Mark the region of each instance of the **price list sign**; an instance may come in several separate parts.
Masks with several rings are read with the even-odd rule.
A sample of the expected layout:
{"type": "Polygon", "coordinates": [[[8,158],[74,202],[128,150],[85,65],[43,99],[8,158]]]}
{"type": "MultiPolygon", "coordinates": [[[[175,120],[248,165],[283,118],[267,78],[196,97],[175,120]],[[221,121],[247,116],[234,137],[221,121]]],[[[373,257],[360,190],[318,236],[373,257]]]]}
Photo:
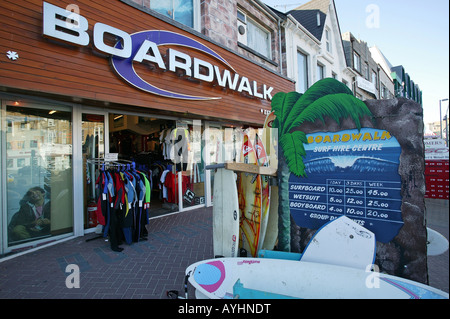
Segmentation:
{"type": "Polygon", "coordinates": [[[307,178],[301,178],[291,174],[289,184],[290,212],[299,227],[317,229],[327,222],[344,215],[375,233],[377,240],[381,242],[388,242],[396,236],[403,224],[401,213],[401,179],[398,173],[399,158],[401,150],[397,140],[386,131],[375,129],[362,129],[361,131],[355,130],[349,130],[333,133],[316,133],[307,135],[309,144],[305,146],[306,154],[304,161],[307,178]]]}

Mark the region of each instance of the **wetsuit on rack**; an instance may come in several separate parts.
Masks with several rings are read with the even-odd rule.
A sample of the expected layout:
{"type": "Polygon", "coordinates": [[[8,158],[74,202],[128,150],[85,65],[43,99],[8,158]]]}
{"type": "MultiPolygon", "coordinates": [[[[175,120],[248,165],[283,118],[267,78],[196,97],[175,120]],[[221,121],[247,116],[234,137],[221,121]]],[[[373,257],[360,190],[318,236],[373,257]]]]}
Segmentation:
{"type": "Polygon", "coordinates": [[[132,233],[134,214],[134,206],[133,201],[134,203],[135,192],[134,188],[130,179],[131,177],[125,172],[121,172],[121,177],[124,184],[125,197],[124,218],[123,231],[126,243],[130,245],[132,242],[132,233]]]}
{"type": "Polygon", "coordinates": [[[97,220],[99,224],[105,226],[106,224],[106,219],[108,207],[108,203],[107,194],[108,191],[107,186],[107,182],[106,173],[103,171],[101,171],[96,181],[96,187],[99,191],[99,195],[97,201],[97,210],[96,212],[97,220]]]}
{"type": "Polygon", "coordinates": [[[115,190],[115,195],[112,209],[110,214],[111,216],[111,220],[109,233],[111,248],[114,251],[119,252],[124,249],[118,246],[122,243],[122,231],[124,216],[124,201],[125,203],[124,196],[125,198],[123,183],[120,175],[117,171],[113,174],[115,190]]]}

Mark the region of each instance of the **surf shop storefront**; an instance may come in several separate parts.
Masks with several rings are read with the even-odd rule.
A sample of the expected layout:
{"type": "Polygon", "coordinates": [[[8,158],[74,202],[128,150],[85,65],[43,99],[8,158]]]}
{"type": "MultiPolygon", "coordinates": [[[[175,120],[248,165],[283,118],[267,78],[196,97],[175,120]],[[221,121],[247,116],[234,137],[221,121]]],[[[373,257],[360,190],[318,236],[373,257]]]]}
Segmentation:
{"type": "Polygon", "coordinates": [[[208,39],[199,33],[132,5],[130,1],[116,1],[107,9],[99,1],[78,1],[76,6],[69,1],[52,1],[28,0],[19,5],[9,1],[0,2],[2,22],[0,35],[2,49],[0,86],[1,124],[0,247],[0,255],[94,231],[98,222],[98,177],[101,170],[130,171],[135,169],[145,173],[151,197],[133,198],[132,203],[147,210],[150,218],[212,204],[211,172],[204,169],[207,164],[234,160],[240,148],[240,132],[250,127],[261,127],[269,110],[272,96],[279,91],[290,91],[295,88],[292,82],[208,39]]]}

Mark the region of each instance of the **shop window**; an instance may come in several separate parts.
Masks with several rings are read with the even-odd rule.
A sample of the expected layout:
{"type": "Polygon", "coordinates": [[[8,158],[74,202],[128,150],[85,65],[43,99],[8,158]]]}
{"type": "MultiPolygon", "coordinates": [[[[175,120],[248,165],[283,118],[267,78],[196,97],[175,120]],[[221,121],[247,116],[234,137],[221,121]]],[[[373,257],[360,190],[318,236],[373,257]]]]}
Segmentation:
{"type": "Polygon", "coordinates": [[[6,132],[6,144],[12,146],[7,148],[6,155],[8,182],[6,188],[6,215],[7,224],[5,225],[9,247],[16,247],[22,244],[29,245],[30,241],[44,240],[49,237],[70,233],[73,231],[72,188],[72,145],[71,134],[62,134],[72,132],[71,111],[59,110],[50,115],[48,109],[34,107],[30,108],[10,105],[6,105],[6,121],[11,129],[6,132]],[[34,129],[28,128],[32,122],[34,129]],[[19,138],[21,139],[20,143],[14,143],[19,138]]]}

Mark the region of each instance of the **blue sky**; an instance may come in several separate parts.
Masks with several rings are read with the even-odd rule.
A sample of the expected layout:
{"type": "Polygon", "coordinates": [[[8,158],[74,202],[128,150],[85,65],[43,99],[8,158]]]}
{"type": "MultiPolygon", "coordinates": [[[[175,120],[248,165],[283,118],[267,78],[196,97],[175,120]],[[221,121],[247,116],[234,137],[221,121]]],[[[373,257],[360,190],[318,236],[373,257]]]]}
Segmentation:
{"type": "MultiPolygon", "coordinates": [[[[375,45],[380,49],[393,66],[402,65],[413,81],[418,84],[423,93],[424,122],[439,121],[439,100],[449,98],[449,0],[335,0],[336,8],[342,33],[349,31],[356,37],[366,42],[369,47],[375,45]],[[378,17],[378,25],[373,18],[378,17]]],[[[291,10],[309,0],[261,0],[265,3],[280,11],[285,11],[284,5],[288,5],[286,9],[291,10]]],[[[442,106],[442,117],[448,107],[448,101],[443,101],[442,106]]]]}

